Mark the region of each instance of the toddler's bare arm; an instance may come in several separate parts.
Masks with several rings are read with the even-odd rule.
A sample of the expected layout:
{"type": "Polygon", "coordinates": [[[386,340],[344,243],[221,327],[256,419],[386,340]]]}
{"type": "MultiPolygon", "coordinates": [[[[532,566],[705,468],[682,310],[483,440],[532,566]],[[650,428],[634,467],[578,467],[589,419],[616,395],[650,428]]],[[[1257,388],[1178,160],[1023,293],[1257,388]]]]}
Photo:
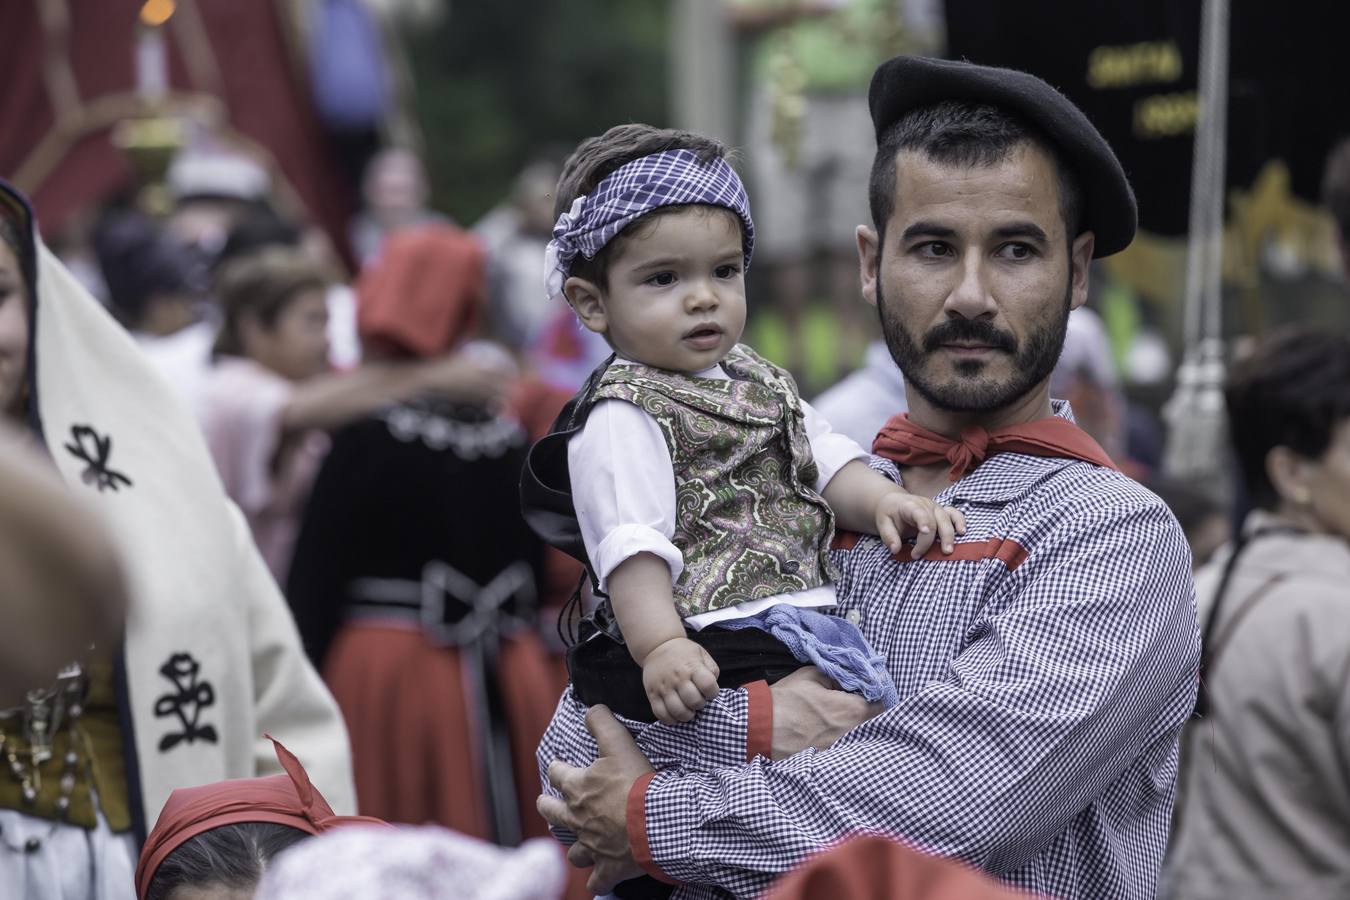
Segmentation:
{"type": "Polygon", "coordinates": [[[608,583],[612,608],[633,659],[643,668],[644,685],[654,713],[661,722],[689,721],[717,691],[718,668],[703,648],[685,637],[685,630],[674,604],[669,567],[665,561],[651,553],[639,553],[623,562],[610,573],[608,583]]]}
{"type": "Polygon", "coordinates": [[[824,488],[823,497],[833,509],[839,529],[878,535],[894,555],[901,551],[903,539],[913,535],[917,539],[911,555],[917,559],[930,548],[936,538],[944,551],[950,552],[956,536],[965,532],[965,519],[957,509],[936,504],[929,498],[911,494],[859,460],[853,460],[841,468],[824,488]]]}

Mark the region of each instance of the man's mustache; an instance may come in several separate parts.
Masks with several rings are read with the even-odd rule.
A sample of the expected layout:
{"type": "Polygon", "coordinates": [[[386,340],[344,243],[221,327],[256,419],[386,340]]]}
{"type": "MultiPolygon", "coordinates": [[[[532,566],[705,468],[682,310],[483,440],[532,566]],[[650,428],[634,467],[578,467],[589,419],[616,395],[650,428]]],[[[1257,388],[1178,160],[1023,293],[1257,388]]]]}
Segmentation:
{"type": "Polygon", "coordinates": [[[923,347],[926,352],[933,352],[945,345],[952,343],[982,344],[1011,353],[1016,353],[1018,342],[1014,336],[998,329],[988,322],[982,320],[952,319],[931,329],[924,337],[923,347]]]}

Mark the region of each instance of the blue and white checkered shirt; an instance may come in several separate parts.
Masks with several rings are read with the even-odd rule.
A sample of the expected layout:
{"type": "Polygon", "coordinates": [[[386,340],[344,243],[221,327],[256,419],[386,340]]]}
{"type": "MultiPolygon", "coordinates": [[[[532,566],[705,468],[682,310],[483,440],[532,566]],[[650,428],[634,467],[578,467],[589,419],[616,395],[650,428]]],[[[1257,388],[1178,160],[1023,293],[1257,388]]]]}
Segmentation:
{"type": "MultiPolygon", "coordinates": [[[[682,883],[676,898],[751,897],[809,855],[858,832],[887,833],[933,853],[963,859],[1018,887],[1057,898],[1152,898],[1165,848],[1173,802],[1180,728],[1193,708],[1199,653],[1189,550],[1180,527],[1160,499],[1120,473],[1077,461],[1008,453],[992,457],[936,498],[961,509],[969,525],[956,558],[898,562],[871,536],[838,553],[840,611],[854,619],[896,677],[900,704],[849,732],[826,751],[810,750],[776,763],[764,756],[771,717],[762,687],[723,692],[686,726],[628,724],[658,772],[647,786],[638,825],[629,829],[639,863],[682,883]]],[[[565,693],[539,751],[542,765],[557,757],[582,766],[594,759],[595,747],[584,727],[584,708],[565,693]]],[[[875,459],[874,466],[896,477],[892,464],[875,459]]]]}

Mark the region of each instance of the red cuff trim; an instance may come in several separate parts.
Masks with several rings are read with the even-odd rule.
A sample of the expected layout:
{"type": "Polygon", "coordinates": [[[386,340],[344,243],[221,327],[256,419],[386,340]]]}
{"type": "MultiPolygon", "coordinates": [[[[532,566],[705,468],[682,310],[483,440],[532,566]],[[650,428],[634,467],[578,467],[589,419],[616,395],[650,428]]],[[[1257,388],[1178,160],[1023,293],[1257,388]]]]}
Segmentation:
{"type": "MultiPolygon", "coordinates": [[[[1027,558],[1029,554],[1026,548],[1016,541],[1011,539],[993,537],[983,541],[959,541],[953,544],[953,552],[949,554],[943,552],[936,540],[922,559],[926,561],[976,561],[992,558],[1002,561],[1010,572],[1016,570],[1027,558]]],[[[912,561],[909,547],[905,547],[898,555],[892,553],[892,559],[898,562],[905,563],[912,561]]]]}
{"type": "Polygon", "coordinates": [[[646,826],[645,799],[648,786],[657,773],[653,771],[640,776],[631,787],[627,798],[626,811],[626,828],[634,860],[647,874],[664,883],[673,885],[680,884],[664,874],[651,858],[646,826]]]}
{"type": "Polygon", "coordinates": [[[860,540],[861,536],[858,532],[836,530],[830,548],[832,550],[852,550],[860,540]]]}
{"type": "Polygon", "coordinates": [[[746,762],[753,761],[757,756],[772,757],[773,700],[767,681],[759,680],[745,685],[747,696],[747,713],[746,762]]]}

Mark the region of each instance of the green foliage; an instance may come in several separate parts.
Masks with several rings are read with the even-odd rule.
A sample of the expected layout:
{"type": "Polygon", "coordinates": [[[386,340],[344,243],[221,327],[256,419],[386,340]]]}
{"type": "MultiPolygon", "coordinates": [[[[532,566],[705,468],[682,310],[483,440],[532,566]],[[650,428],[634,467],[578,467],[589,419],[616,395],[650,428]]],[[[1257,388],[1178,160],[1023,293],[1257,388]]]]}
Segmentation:
{"type": "Polygon", "coordinates": [[[564,156],[582,139],[618,123],[640,121],[663,126],[667,118],[667,3],[662,0],[569,0],[565,3],[545,0],[472,0],[451,4],[448,17],[423,33],[405,34],[415,83],[415,110],[424,132],[434,206],[469,224],[506,196],[516,172],[543,152],[564,156]]]}

